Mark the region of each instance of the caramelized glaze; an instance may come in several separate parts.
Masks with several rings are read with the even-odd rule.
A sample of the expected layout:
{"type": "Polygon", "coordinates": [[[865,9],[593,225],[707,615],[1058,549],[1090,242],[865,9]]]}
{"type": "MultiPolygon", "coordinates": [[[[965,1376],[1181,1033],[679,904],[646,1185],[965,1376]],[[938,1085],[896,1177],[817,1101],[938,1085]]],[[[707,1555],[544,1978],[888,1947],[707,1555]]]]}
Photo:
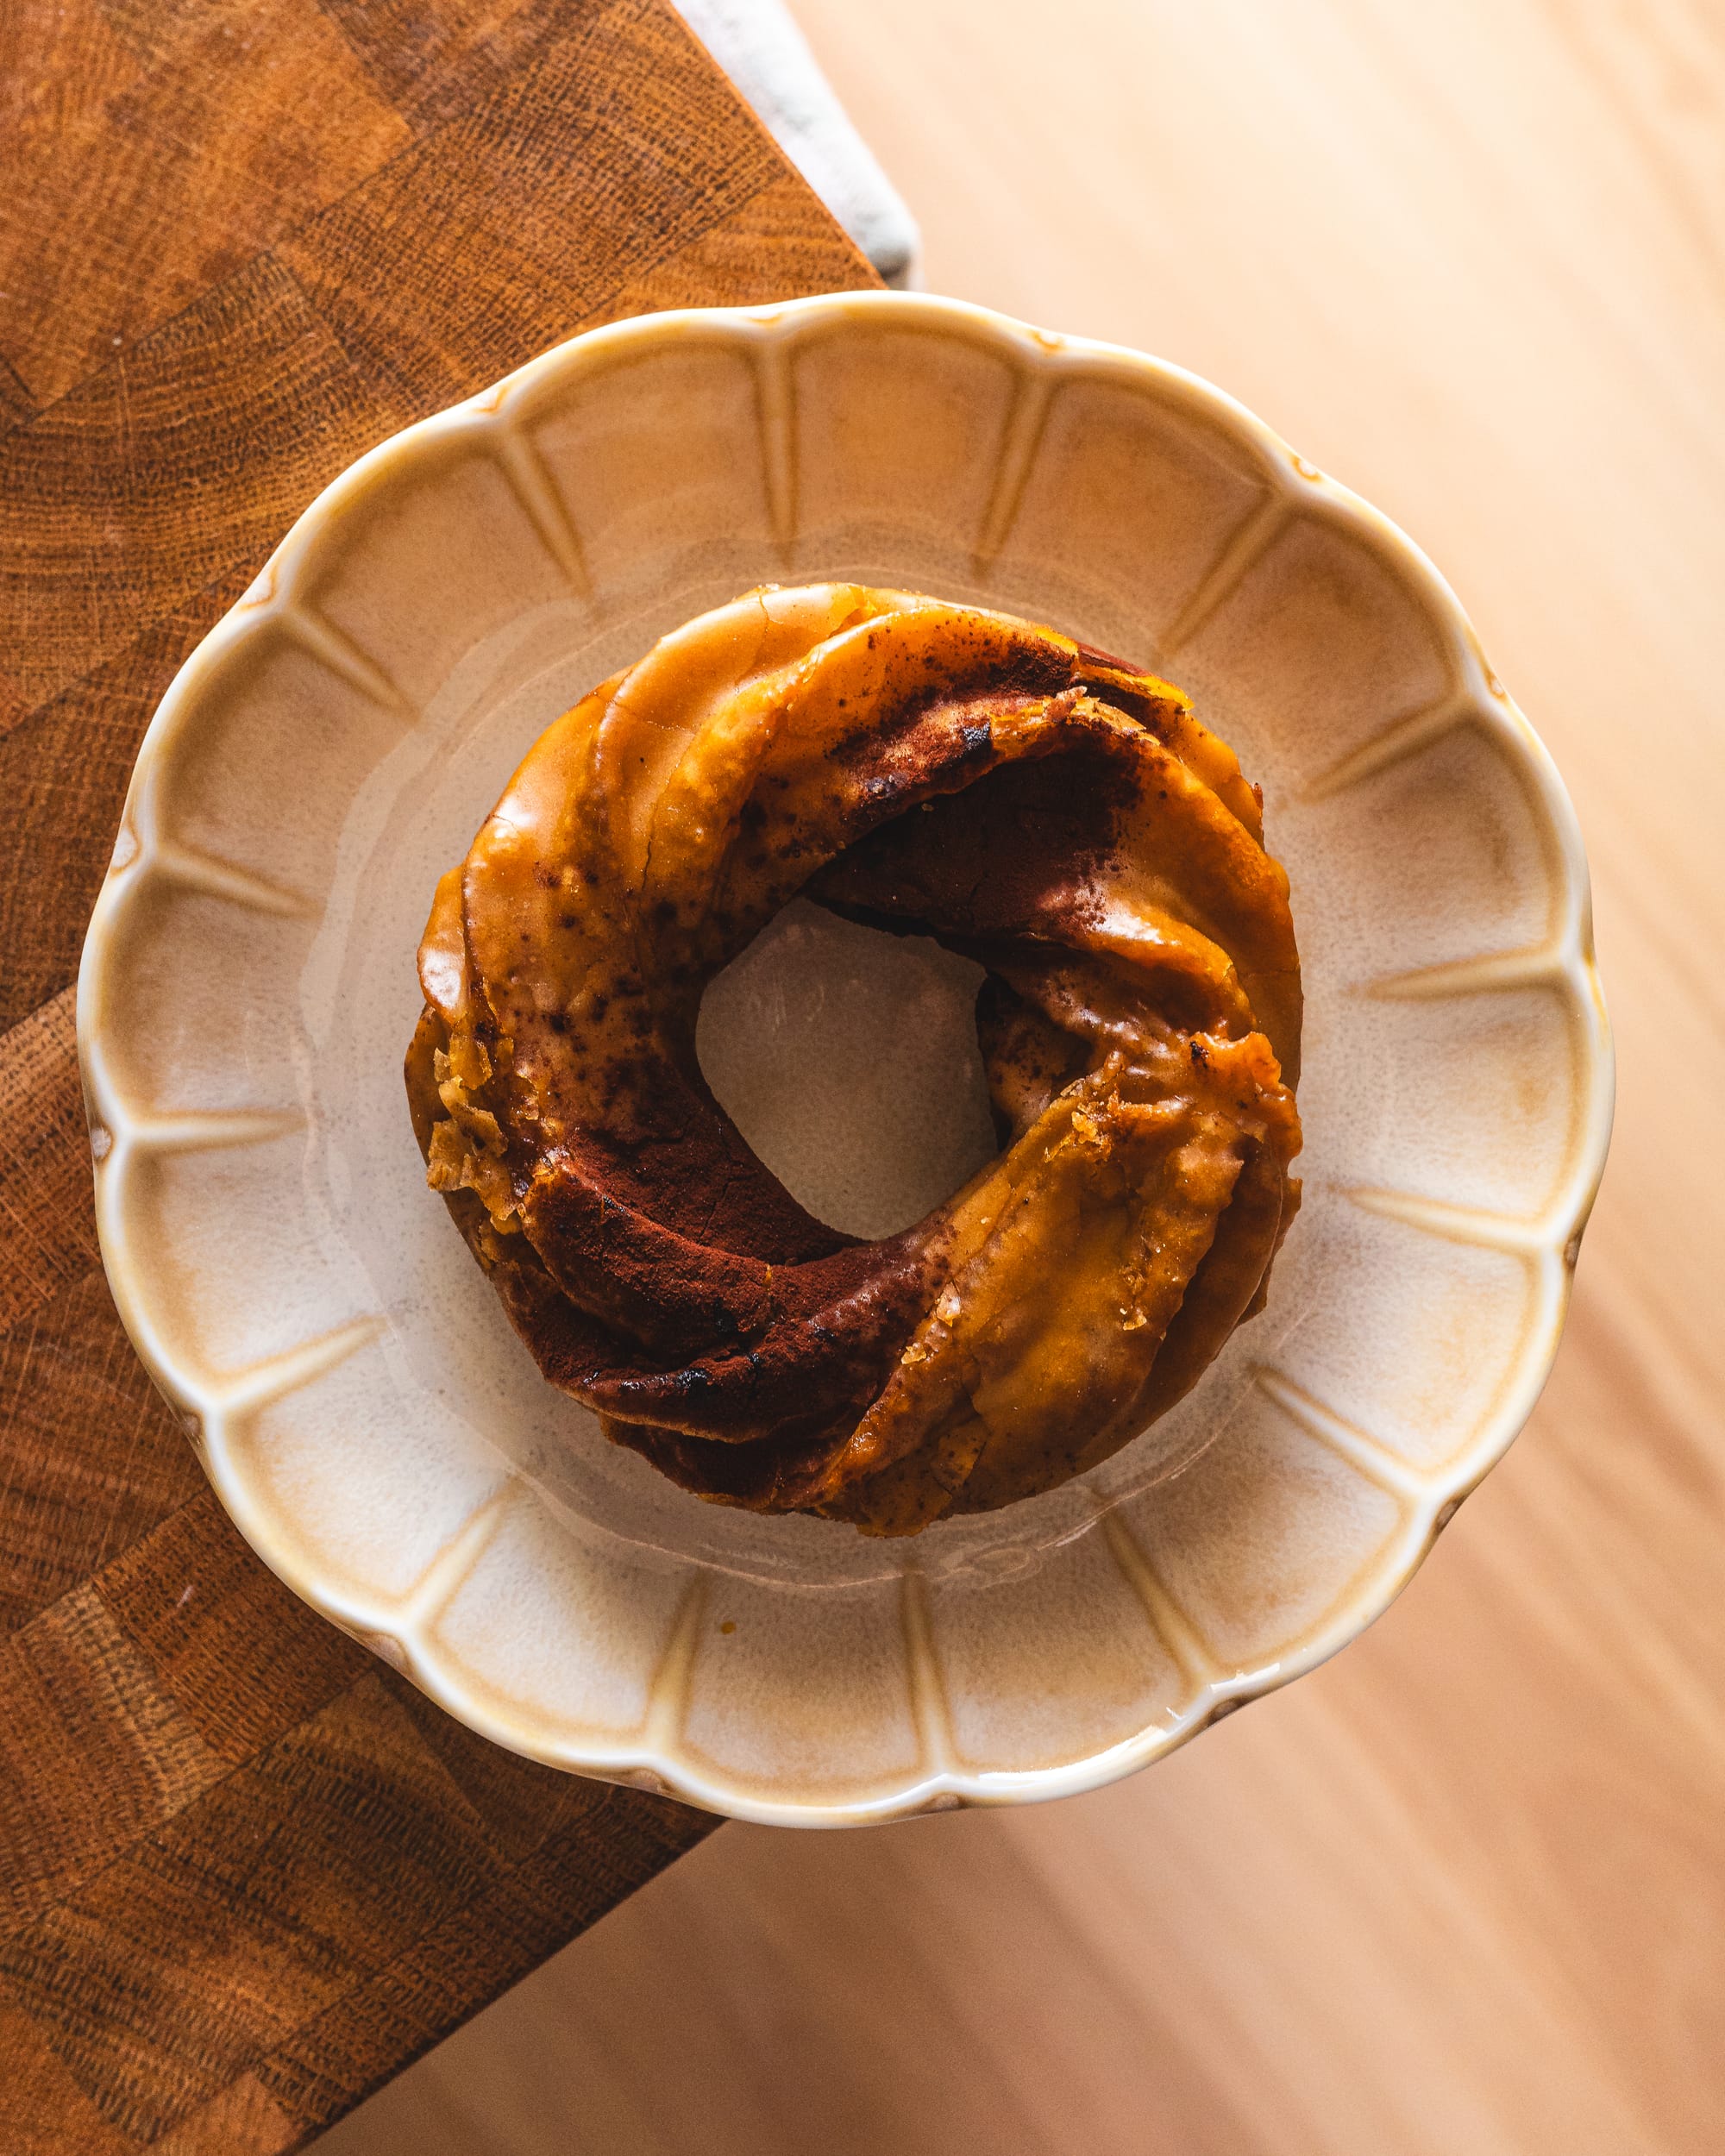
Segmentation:
{"type": "Polygon", "coordinates": [[[677,631],[547,729],[435,901],[419,956],[425,1010],[406,1060],[410,1100],[431,1186],[440,1191],[546,1377],[595,1408],[607,1433],[702,1495],[762,1510],[810,1510],[880,1533],[913,1533],[943,1514],[992,1508],[1054,1485],[1104,1459],[1182,1396],[1265,1293],[1271,1260],[1297,1205],[1299,971],[1284,874],[1264,848],[1260,797],[1179,691],[1054,631],[1000,614],[893,591],[827,585],[756,591],[677,631]],[[1003,1150],[966,1188],[904,1234],[864,1244],[813,1219],[756,1158],[706,1086],[693,1050],[704,987],[798,893],[876,927],[931,935],[988,968],[977,1024],[1003,1150]]]}

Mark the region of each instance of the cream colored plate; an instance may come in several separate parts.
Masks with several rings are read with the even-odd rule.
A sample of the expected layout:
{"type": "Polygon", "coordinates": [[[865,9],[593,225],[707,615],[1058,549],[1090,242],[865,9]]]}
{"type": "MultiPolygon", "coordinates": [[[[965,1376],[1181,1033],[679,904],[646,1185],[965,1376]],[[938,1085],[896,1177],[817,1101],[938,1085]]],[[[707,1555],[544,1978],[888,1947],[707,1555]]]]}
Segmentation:
{"type": "MultiPolygon", "coordinates": [[[[242,1531],[294,1589],[480,1731],[536,1758],[762,1821],[837,1824],[1078,1790],[1125,1773],[1338,1649],[1383,1608],[1527,1416],[1555,1351],[1576,1245],[1605,1154],[1611,1081],[1580,843],[1562,786],[1436,573],[1403,536],[1216,391],[1169,366],[924,296],[866,294],[752,311],[664,314],[595,331],[380,447],[331,486],[179,674],[147,734],[84,957],[78,1007],[104,1254],[122,1316],[242,1531]],[[1308,986],[1305,1204],[1270,1299],[1176,1413],[1079,1486],[904,1544],[703,1506],[599,1439],[588,1415],[543,1384],[421,1175],[398,1073],[418,1004],[413,953],[437,871],[458,856],[533,736],[580,693],[686,617],[756,583],[838,574],[985,601],[1049,622],[1171,674],[1264,786],[1270,843],[1289,868],[1308,986]]],[[[762,1155],[837,1225],[880,1233],[944,1196],[988,1146],[963,963],[795,908],[713,987],[700,1031],[706,1066],[762,1155]]]]}

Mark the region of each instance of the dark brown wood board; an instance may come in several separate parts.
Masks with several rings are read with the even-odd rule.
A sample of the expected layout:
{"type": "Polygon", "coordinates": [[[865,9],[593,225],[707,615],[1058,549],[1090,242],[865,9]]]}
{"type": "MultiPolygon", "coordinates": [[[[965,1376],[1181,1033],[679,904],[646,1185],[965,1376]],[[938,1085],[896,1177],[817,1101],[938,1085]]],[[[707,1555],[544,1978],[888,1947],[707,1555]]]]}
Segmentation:
{"type": "Polygon", "coordinates": [[[10,2156],[275,2153],[298,2146],[707,1832],[712,1821],[664,1801],[555,1775],[476,1739],[298,1603],[239,1542],[126,1342],[99,1269],[73,1040],[72,981],[139,739],[172,674],[317,490],[369,445],[586,326],[665,305],[761,302],[875,280],[663,0],[9,0],[0,10],[0,2147],[10,2156]]]}

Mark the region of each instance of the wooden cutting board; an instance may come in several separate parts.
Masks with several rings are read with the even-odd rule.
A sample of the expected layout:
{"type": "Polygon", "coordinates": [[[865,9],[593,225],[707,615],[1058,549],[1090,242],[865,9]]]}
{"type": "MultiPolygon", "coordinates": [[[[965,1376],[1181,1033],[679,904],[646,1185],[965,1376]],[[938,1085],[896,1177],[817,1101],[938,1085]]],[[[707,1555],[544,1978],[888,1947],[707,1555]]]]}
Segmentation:
{"type": "Polygon", "coordinates": [[[553,1774],[476,1739],[292,1599],[241,1544],[127,1344],[99,1269],[74,1048],[72,984],[139,738],[172,674],[317,490],[368,446],[585,327],[659,306],[753,302],[874,283],[873,275],[662,0],[7,0],[0,33],[0,2141],[10,2156],[136,2151],[235,2156],[294,2148],[706,1833],[713,1822],[668,1802],[553,1774]]]}

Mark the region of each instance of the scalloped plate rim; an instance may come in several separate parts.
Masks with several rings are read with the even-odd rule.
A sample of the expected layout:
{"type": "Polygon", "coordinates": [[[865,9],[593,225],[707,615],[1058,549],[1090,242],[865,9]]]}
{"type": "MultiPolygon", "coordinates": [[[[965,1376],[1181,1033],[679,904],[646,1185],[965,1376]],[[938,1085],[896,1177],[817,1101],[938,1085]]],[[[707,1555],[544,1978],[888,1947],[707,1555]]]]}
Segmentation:
{"type": "Polygon", "coordinates": [[[437,1703],[507,1749],[564,1771],[656,1789],[702,1808],[757,1823],[825,1827],[874,1823],[958,1806],[1040,1802],[1103,1786],[1173,1751],[1223,1714],[1312,1670],[1368,1628],[1414,1576],[1454,1509],[1502,1457],[1529,1416],[1552,1367],[1565,1324],[1575,1256],[1603,1175],[1615,1102],[1615,1060],[1593,949],[1590,881],[1578,819],[1549,751],[1490,668],[1455,592],[1421,548],[1380,511],[1309,465],[1244,404],[1189,370],[1120,345],[1043,332],[973,303],[912,293],[831,293],[756,307],[675,310],[605,324],[548,349],[484,391],[388,436],[337,475],[296,519],[251,586],[187,655],[160,700],[141,741],[126,797],[116,851],[92,912],[77,981],[77,1039],[91,1131],[109,1136],[97,1159],[96,1208],[101,1256],[121,1318],[153,1381],[194,1433],[199,1460],[226,1511],[258,1557],[304,1601],[387,1658],[437,1703]],[[1535,791],[1541,842],[1553,849],[1563,905],[1551,941],[1581,1021],[1583,1112],[1565,1181],[1540,1221],[1527,1223],[1527,1256],[1540,1274],[1540,1290],[1502,1395],[1470,1443],[1429,1477],[1364,1584],[1339,1601],[1292,1654],[1264,1669],[1200,1683],[1178,1717],[1064,1764],[1013,1770],[918,1767],[913,1777],[869,1799],[802,1802],[770,1798],[641,1743],[545,1742],[473,1695],[455,1670],[425,1654],[417,1624],[392,1623],[292,1556],[209,1434],[199,1388],[177,1369],[148,1313],[147,1265],[133,1256],[119,1224],[118,1192],[134,1144],[100,1043],[105,965],[135,870],[149,862],[159,765],[214,670],[254,629],[265,605],[292,598],[302,574],[373,489],[417,462],[423,449],[509,426],[583,371],[599,372],[682,338],[787,343],[825,323],[837,329],[859,315],[1010,351],[1026,371],[1154,383],[1248,448],[1267,487],[1352,528],[1419,592],[1427,620],[1444,633],[1471,718],[1490,725],[1535,791]]]}

